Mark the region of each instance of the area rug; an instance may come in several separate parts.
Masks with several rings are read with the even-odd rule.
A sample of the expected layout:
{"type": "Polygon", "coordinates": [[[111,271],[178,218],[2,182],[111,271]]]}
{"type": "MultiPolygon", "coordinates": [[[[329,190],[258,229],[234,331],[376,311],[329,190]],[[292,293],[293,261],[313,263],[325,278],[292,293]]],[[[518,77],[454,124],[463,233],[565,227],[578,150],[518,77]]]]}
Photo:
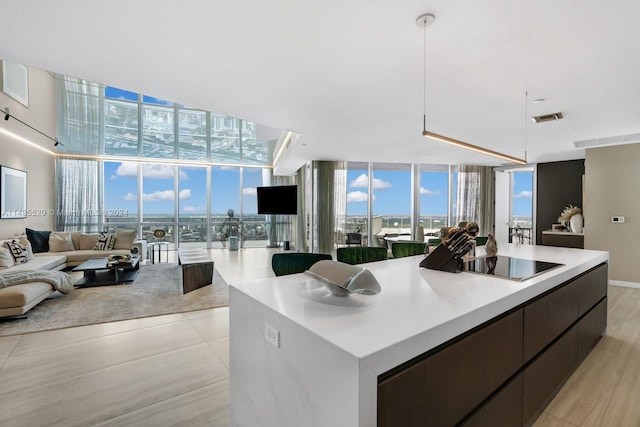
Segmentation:
{"type": "MultiPolygon", "coordinates": [[[[137,279],[129,284],[84,288],[76,289],[66,296],[55,292],[51,298],[43,301],[27,313],[28,319],[5,321],[0,322],[0,336],[12,335],[123,320],[219,307],[228,305],[228,285],[216,269],[214,270],[213,284],[182,295],[182,284],[181,267],[176,264],[168,264],[141,265],[137,279]]],[[[75,272],[74,279],[78,278],[75,272]]]]}

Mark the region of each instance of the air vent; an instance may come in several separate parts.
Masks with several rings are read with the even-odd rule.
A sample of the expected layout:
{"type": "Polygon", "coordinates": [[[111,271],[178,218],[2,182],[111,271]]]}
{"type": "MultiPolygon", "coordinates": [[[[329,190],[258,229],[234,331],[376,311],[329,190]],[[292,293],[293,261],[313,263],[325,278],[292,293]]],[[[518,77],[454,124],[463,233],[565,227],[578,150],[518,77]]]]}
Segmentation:
{"type": "Polygon", "coordinates": [[[563,118],[563,114],[560,112],[556,113],[546,115],[536,116],[532,117],[532,119],[535,123],[539,123],[553,121],[559,120],[563,118]]]}
{"type": "Polygon", "coordinates": [[[573,143],[576,148],[585,148],[602,146],[617,145],[636,143],[640,143],[640,132],[635,134],[631,134],[616,136],[599,138],[587,140],[575,141],[573,143]]]}

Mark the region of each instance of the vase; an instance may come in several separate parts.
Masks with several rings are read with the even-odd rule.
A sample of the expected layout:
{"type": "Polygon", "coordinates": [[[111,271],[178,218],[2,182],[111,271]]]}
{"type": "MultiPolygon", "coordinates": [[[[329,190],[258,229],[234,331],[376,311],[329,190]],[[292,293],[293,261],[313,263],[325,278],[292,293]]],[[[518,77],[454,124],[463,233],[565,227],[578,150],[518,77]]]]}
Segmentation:
{"type": "Polygon", "coordinates": [[[582,233],[583,231],[583,218],[582,214],[579,213],[572,215],[569,222],[571,231],[575,233],[582,233]]]}
{"type": "Polygon", "coordinates": [[[498,248],[497,247],[497,243],[494,236],[490,233],[488,233],[488,239],[485,245],[485,252],[487,256],[491,257],[496,256],[498,248]]]}

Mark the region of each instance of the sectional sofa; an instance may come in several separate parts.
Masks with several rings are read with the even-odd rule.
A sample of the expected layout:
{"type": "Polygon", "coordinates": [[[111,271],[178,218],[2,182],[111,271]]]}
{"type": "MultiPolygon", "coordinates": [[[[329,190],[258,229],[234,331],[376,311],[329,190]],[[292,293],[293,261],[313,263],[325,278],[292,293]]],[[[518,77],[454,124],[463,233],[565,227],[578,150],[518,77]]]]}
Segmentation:
{"type": "MultiPolygon", "coordinates": [[[[89,259],[103,257],[113,254],[125,255],[131,253],[133,248],[144,259],[146,252],[146,240],[136,240],[136,230],[118,230],[114,233],[92,233],[72,232],[68,233],[27,230],[26,235],[16,236],[11,238],[0,240],[0,275],[23,271],[46,270],[63,270],[76,266],[89,259]],[[14,241],[20,243],[25,250],[26,262],[22,263],[16,263],[8,244],[14,241]],[[100,245],[100,240],[110,239],[106,247],[100,245]]],[[[56,291],[48,282],[36,281],[0,288],[0,317],[23,315],[40,302],[56,291]]]]}

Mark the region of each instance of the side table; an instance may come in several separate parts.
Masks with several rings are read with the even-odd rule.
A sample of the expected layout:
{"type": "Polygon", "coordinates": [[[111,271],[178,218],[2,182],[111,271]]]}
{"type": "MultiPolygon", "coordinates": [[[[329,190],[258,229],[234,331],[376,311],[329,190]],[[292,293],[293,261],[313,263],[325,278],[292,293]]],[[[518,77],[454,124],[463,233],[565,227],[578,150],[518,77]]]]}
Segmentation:
{"type": "Polygon", "coordinates": [[[147,244],[147,249],[148,253],[147,254],[148,258],[153,265],[156,261],[156,252],[157,254],[157,259],[158,263],[162,263],[162,249],[165,248],[165,262],[168,262],[169,242],[152,242],[147,244]]]}

